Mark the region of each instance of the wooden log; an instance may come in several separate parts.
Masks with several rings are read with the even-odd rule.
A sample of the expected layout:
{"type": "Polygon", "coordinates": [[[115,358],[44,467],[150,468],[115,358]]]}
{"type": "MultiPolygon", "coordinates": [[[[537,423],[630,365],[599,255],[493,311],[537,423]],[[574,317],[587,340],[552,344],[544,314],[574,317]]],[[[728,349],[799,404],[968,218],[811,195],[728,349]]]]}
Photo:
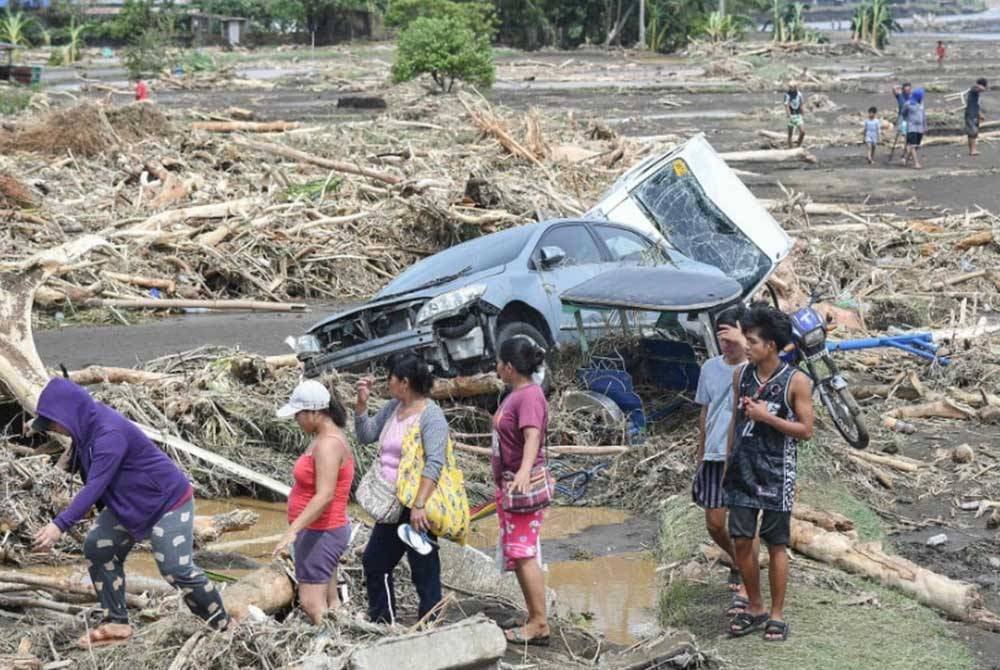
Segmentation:
{"type": "Polygon", "coordinates": [[[40,670],[44,667],[48,668],[48,665],[43,666],[42,661],[35,656],[30,654],[5,654],[0,656],[0,670],[40,670]]]}
{"type": "Polygon", "coordinates": [[[896,408],[886,413],[887,416],[910,419],[915,418],[927,418],[936,417],[952,419],[969,419],[976,415],[971,409],[964,408],[957,403],[946,399],[942,399],[932,402],[896,408]]]}
{"type": "Polygon", "coordinates": [[[815,164],[818,160],[803,147],[799,147],[791,149],[759,150],[725,152],[718,155],[727,162],[766,162],[770,163],[778,162],[802,161],[815,164]]]}
{"type": "Polygon", "coordinates": [[[285,354],[265,357],[265,363],[273,370],[289,367],[298,367],[302,365],[302,361],[299,361],[296,354],[285,354]]]}
{"type": "Polygon", "coordinates": [[[456,399],[467,398],[485,395],[498,395],[503,391],[504,385],[495,373],[491,372],[469,376],[450,378],[439,378],[435,380],[431,393],[431,397],[436,400],[456,399]]]}
{"type": "Polygon", "coordinates": [[[97,282],[87,287],[77,287],[62,283],[59,288],[55,288],[47,286],[41,286],[36,290],[34,302],[40,305],[51,307],[63,306],[66,302],[77,303],[82,303],[99,295],[102,289],[101,282],[97,282]]]}
{"type": "Polygon", "coordinates": [[[277,121],[273,122],[233,121],[201,121],[203,122],[192,122],[191,129],[217,133],[247,132],[254,133],[272,133],[283,132],[300,128],[300,123],[296,122],[277,121]]]}
{"type": "Polygon", "coordinates": [[[259,203],[257,197],[250,197],[229,201],[195,206],[162,212],[154,215],[141,222],[117,232],[110,233],[112,237],[135,236],[157,231],[166,226],[198,219],[215,219],[241,215],[259,203]]]}
{"type": "Polygon", "coordinates": [[[845,532],[849,532],[854,530],[854,522],[844,515],[834,512],[816,509],[810,506],[797,502],[793,505],[792,516],[795,518],[812,523],[828,531],[845,532]]]}
{"type": "Polygon", "coordinates": [[[984,246],[990,244],[993,240],[993,234],[991,230],[984,230],[976,233],[963,239],[956,243],[954,248],[959,251],[963,251],[976,246],[984,246]]]}
{"type": "Polygon", "coordinates": [[[301,151],[286,146],[238,137],[233,139],[236,144],[258,151],[314,165],[335,171],[367,177],[386,184],[395,185],[404,181],[401,177],[381,171],[352,164],[311,155],[301,151]]]}
{"type": "MultiPolygon", "coordinates": [[[[71,615],[77,615],[89,609],[81,606],[52,600],[43,598],[35,598],[20,596],[0,596],[0,607],[7,608],[39,608],[71,615]]],[[[0,663],[0,670],[5,667],[0,663]]]]}
{"type": "Polygon", "coordinates": [[[900,557],[885,555],[879,543],[862,544],[841,533],[827,531],[815,525],[792,517],[790,547],[797,552],[819,561],[837,566],[845,571],[865,576],[907,594],[927,606],[942,612],[953,619],[993,627],[998,618],[986,609],[977,586],[935,573],[900,557]]]}
{"type": "MultiPolygon", "coordinates": [[[[613,445],[611,446],[595,446],[563,445],[545,447],[549,453],[564,455],[598,456],[619,455],[627,452],[630,447],[613,445]]],[[[453,444],[457,450],[479,455],[489,456],[493,453],[490,448],[456,442],[453,444]]]]}
{"type": "Polygon", "coordinates": [[[216,541],[223,533],[240,531],[252,528],[257,522],[260,516],[255,512],[244,509],[237,509],[229,512],[208,516],[194,516],[194,540],[196,545],[202,545],[216,541]]]}
{"type": "MultiPolygon", "coordinates": [[[[83,585],[70,578],[40,575],[18,571],[0,570],[0,582],[23,584],[58,593],[69,593],[88,596],[96,601],[97,597],[93,587],[83,585]]],[[[126,593],[126,604],[130,607],[143,609],[149,605],[148,597],[126,593]]]]}
{"type": "Polygon", "coordinates": [[[915,400],[922,397],[918,391],[911,386],[905,384],[901,384],[897,386],[890,384],[880,384],[856,385],[852,384],[851,389],[852,394],[856,399],[881,398],[888,398],[891,393],[894,397],[906,400],[915,400]]]}
{"type": "Polygon", "coordinates": [[[903,457],[896,457],[868,452],[868,451],[859,450],[849,454],[866,461],[880,465],[883,465],[902,472],[914,472],[922,468],[930,467],[927,463],[903,457]]]}
{"type": "Polygon", "coordinates": [[[83,386],[105,383],[119,384],[123,383],[130,384],[157,384],[172,377],[170,375],[127,368],[95,366],[91,366],[80,370],[70,371],[69,376],[72,381],[83,386]]]}
{"type": "Polygon", "coordinates": [[[85,306],[107,306],[140,309],[174,309],[195,308],[219,310],[259,311],[274,312],[308,312],[308,305],[301,303],[275,303],[263,301],[235,300],[196,300],[174,299],[126,299],[94,298],[84,302],[85,306]]]}
{"type": "Polygon", "coordinates": [[[946,287],[955,285],[987,276],[988,270],[978,270],[972,272],[966,273],[930,284],[932,289],[942,289],[946,287]]]}
{"type": "Polygon", "coordinates": [[[873,464],[859,458],[854,453],[848,453],[847,456],[850,461],[864,470],[868,472],[884,487],[889,490],[893,490],[895,478],[892,474],[873,464]]]}
{"type": "Polygon", "coordinates": [[[235,583],[226,587],[222,594],[227,611],[236,622],[240,622],[248,616],[250,606],[255,606],[266,614],[270,614],[288,607],[292,604],[295,593],[293,584],[281,563],[275,561],[242,578],[235,583]]]}
{"type": "Polygon", "coordinates": [[[124,283],[144,288],[154,288],[165,291],[172,294],[176,288],[176,282],[169,279],[165,279],[126,274],[108,271],[103,271],[102,274],[111,279],[124,283]]]}

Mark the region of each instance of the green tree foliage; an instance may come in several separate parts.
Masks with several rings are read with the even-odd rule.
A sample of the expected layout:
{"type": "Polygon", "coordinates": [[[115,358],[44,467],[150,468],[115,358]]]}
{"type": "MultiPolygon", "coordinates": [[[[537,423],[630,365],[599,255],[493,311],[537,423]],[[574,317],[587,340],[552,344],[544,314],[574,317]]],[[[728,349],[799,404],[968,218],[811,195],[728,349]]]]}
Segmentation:
{"type": "Polygon", "coordinates": [[[889,42],[891,32],[902,32],[901,26],[895,21],[891,6],[886,0],[869,0],[856,8],[851,24],[852,34],[852,39],[864,42],[877,49],[883,49],[889,42]]]}
{"type": "Polygon", "coordinates": [[[175,45],[178,31],[178,16],[172,2],[164,0],[126,0],[121,12],[110,25],[109,31],[112,36],[126,41],[126,46],[123,52],[123,63],[132,77],[147,73],[158,72],[168,65],[176,55],[175,45]]]}
{"type": "Polygon", "coordinates": [[[698,28],[698,34],[715,43],[742,39],[753,22],[747,16],[728,14],[724,15],[717,11],[713,11],[702,21],[698,28]]]}
{"type": "Polygon", "coordinates": [[[28,32],[33,22],[30,18],[25,17],[24,13],[20,11],[16,12],[11,12],[10,7],[7,7],[0,21],[0,41],[6,42],[18,46],[25,47],[30,46],[30,42],[28,38],[28,32]]]}
{"type": "Polygon", "coordinates": [[[497,26],[496,11],[491,3],[478,0],[390,0],[385,15],[385,26],[404,30],[418,18],[451,18],[464,25],[478,35],[483,34],[492,39],[496,32],[497,26]]]}
{"type": "Polygon", "coordinates": [[[771,17],[768,23],[772,26],[772,41],[785,43],[790,42],[811,42],[815,43],[828,41],[820,32],[805,26],[804,11],[808,6],[798,2],[789,2],[781,0],[771,0],[770,11],[771,17]]]}
{"type": "Polygon", "coordinates": [[[436,18],[421,17],[416,19],[400,34],[395,61],[392,68],[393,80],[398,83],[414,79],[424,74],[429,74],[442,91],[451,91],[455,80],[466,81],[488,89],[495,79],[495,68],[492,51],[488,39],[483,35],[478,35],[461,22],[452,17],[436,18]]]}

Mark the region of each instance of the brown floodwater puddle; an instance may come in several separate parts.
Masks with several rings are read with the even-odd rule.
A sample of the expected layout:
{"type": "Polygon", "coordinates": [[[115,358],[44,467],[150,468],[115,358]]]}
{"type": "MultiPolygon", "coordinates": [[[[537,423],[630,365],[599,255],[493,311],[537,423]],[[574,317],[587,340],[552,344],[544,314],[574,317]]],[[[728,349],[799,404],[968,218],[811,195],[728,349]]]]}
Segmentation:
{"type": "MultiPolygon", "coordinates": [[[[566,608],[588,620],[593,630],[603,633],[610,642],[629,644],[656,630],[656,562],[646,552],[630,552],[547,563],[546,584],[556,592],[560,609],[566,608]]],[[[196,514],[211,515],[239,509],[251,509],[261,516],[253,528],[226,534],[208,549],[236,553],[259,562],[267,560],[279,536],[287,527],[285,503],[264,502],[248,498],[196,500],[196,514]]],[[[546,541],[581,535],[581,555],[587,555],[586,532],[588,528],[626,523],[631,515],[619,509],[591,507],[554,507],[547,511],[542,531],[543,559],[546,541]]],[[[496,545],[498,529],[496,517],[492,516],[472,523],[469,544],[492,555],[496,545]]],[[[132,551],[125,563],[128,575],[159,578],[155,561],[149,551],[132,551]]],[[[87,572],[81,563],[67,565],[32,567],[31,572],[62,577],[81,577],[87,572]]],[[[350,518],[361,520],[368,517],[359,507],[351,505],[350,518]]],[[[228,569],[223,574],[239,578],[250,570],[228,569]]]]}

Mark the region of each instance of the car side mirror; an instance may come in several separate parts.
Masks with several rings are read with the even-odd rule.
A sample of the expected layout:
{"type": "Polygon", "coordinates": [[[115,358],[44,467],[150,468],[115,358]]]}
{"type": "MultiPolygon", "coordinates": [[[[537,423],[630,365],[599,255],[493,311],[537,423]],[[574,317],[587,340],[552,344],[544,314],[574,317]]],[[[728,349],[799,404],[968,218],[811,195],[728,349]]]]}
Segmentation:
{"type": "Polygon", "coordinates": [[[547,246],[540,249],[540,266],[544,269],[549,269],[557,266],[566,260],[566,254],[564,250],[557,246],[547,246]]]}

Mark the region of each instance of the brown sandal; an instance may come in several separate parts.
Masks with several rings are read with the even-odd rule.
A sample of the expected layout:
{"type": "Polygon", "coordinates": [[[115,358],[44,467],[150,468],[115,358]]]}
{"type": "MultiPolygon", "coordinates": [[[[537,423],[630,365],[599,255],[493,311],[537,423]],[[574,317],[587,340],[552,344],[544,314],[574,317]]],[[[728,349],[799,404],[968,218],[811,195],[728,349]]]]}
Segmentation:
{"type": "Polygon", "coordinates": [[[112,634],[107,628],[108,624],[101,624],[96,628],[91,630],[80,638],[77,643],[80,648],[87,649],[115,646],[127,643],[132,635],[132,630],[130,626],[128,628],[128,633],[124,636],[112,634]]]}

